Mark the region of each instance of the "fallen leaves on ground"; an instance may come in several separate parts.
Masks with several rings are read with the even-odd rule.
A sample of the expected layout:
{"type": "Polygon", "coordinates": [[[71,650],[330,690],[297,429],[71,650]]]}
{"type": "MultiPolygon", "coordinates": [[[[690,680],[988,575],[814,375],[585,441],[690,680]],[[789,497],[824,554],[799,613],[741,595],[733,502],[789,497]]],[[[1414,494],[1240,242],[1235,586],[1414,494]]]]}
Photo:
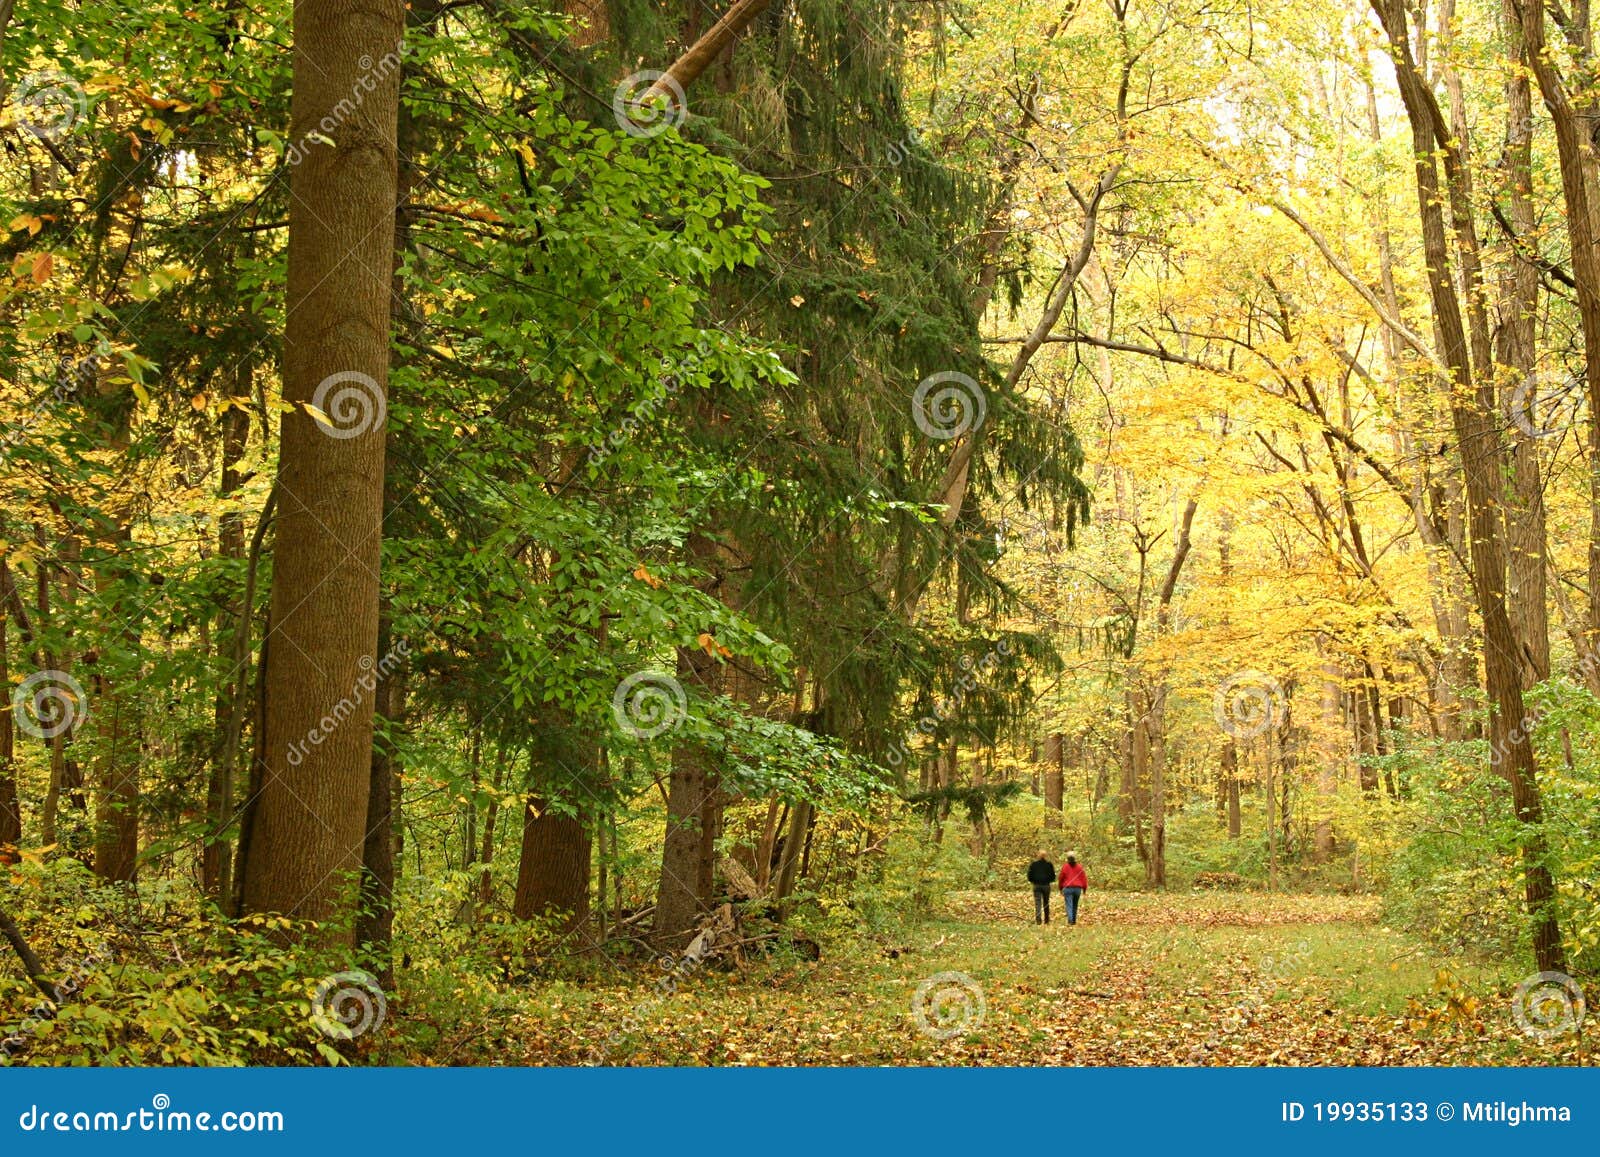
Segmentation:
{"type": "Polygon", "coordinates": [[[1031,896],[967,892],[951,898],[943,914],[891,954],[868,941],[832,948],[821,963],[756,964],[741,972],[704,971],[664,987],[652,972],[621,972],[602,984],[555,984],[508,997],[504,1009],[476,1023],[462,1022],[426,1063],[604,1065],[1445,1065],[1578,1063],[1574,1040],[1529,1041],[1511,1023],[1506,991],[1484,991],[1465,1001],[1455,972],[1448,992],[1435,990],[1432,968],[1415,944],[1378,925],[1377,904],[1362,897],[1100,894],[1076,926],[1031,924],[1031,896]],[[930,987],[924,1019],[957,1031],[942,1040],[922,1030],[912,1012],[919,986],[930,987]],[[949,998],[947,1022],[926,1011],[938,1004],[940,987],[949,998]],[[1380,1006],[1396,998],[1403,1007],[1391,1013],[1380,1006]],[[1371,993],[1378,977],[1393,991],[1371,993]]]}
{"type": "MultiPolygon", "coordinates": [[[[1295,924],[1370,923],[1378,918],[1381,901],[1372,896],[1272,895],[1247,895],[1216,893],[1106,893],[1092,893],[1083,899],[1080,914],[1085,924],[1269,927],[1295,924]]],[[[944,906],[953,917],[966,921],[996,923],[1033,923],[1031,895],[988,892],[961,892],[953,894],[944,906]]],[[[1059,902],[1052,905],[1052,920],[1060,918],[1059,902]]]]}

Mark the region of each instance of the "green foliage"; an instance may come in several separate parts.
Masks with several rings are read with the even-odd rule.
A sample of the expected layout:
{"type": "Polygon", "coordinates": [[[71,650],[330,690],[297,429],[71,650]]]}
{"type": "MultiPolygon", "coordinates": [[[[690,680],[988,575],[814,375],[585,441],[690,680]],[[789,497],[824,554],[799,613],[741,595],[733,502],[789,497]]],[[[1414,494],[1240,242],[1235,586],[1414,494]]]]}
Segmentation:
{"type": "Polygon", "coordinates": [[[901,934],[939,912],[951,892],[980,887],[988,874],[988,865],[959,839],[951,838],[937,843],[927,838],[924,824],[909,815],[894,825],[887,840],[885,852],[874,865],[871,873],[858,880],[849,894],[849,908],[869,936],[888,937],[901,934]]]}
{"type": "MultiPolygon", "coordinates": [[[[1505,780],[1489,767],[1487,744],[1480,741],[1454,745],[1418,745],[1403,749],[1380,765],[1396,774],[1406,790],[1394,821],[1400,837],[1393,859],[1386,867],[1388,901],[1397,918],[1449,948],[1502,956],[1526,949],[1529,934],[1522,903],[1521,846],[1531,833],[1514,819],[1505,780]]],[[[1600,903],[1595,895],[1595,869],[1600,863],[1600,831],[1595,822],[1600,791],[1600,761],[1595,757],[1600,734],[1600,703],[1586,690],[1559,678],[1537,687],[1528,697],[1534,720],[1533,741],[1540,763],[1546,821],[1540,826],[1559,888],[1558,903],[1573,971],[1580,976],[1600,969],[1600,903]]]]}
{"type": "Polygon", "coordinates": [[[910,794],[905,797],[907,803],[922,814],[930,827],[947,818],[958,809],[973,826],[982,825],[992,810],[1003,807],[1021,793],[1022,785],[1013,781],[995,784],[943,786],[910,794]]]}
{"type": "Polygon", "coordinates": [[[314,999],[323,980],[349,967],[335,956],[284,945],[290,921],[275,917],[227,925],[177,897],[152,895],[141,912],[130,907],[127,895],[97,885],[75,860],[58,860],[46,866],[30,856],[7,887],[8,903],[21,902],[16,916],[59,987],[71,980],[79,990],[45,1016],[38,1015],[39,995],[28,983],[0,976],[0,1027],[8,1033],[26,1027],[28,1063],[99,1066],[296,1064],[345,1063],[346,1056],[313,1016],[314,999]]]}

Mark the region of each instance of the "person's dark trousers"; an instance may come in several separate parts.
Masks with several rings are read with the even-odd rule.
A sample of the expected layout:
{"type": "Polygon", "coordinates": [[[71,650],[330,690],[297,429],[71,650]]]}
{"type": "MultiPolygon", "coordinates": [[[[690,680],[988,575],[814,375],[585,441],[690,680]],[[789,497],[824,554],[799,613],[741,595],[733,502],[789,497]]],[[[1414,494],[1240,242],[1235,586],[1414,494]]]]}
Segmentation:
{"type": "Polygon", "coordinates": [[[1063,900],[1069,924],[1076,924],[1079,902],[1083,893],[1083,888],[1074,886],[1062,888],[1063,900]]]}
{"type": "Polygon", "coordinates": [[[1050,920],[1050,885],[1035,885],[1033,890],[1035,901],[1035,922],[1048,924],[1050,920]]]}

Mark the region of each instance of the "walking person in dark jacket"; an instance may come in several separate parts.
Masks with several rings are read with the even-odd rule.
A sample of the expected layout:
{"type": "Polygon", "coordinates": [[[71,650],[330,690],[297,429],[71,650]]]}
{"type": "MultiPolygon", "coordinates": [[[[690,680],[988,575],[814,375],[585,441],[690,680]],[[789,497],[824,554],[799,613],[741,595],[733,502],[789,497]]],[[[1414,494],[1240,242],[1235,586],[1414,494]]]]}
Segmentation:
{"type": "Polygon", "coordinates": [[[1087,880],[1085,871],[1078,863],[1074,855],[1069,854],[1061,870],[1059,881],[1067,914],[1069,925],[1076,924],[1079,903],[1087,888],[1087,880]]]}
{"type": "Polygon", "coordinates": [[[1041,850],[1036,859],[1028,866],[1027,877],[1033,888],[1035,904],[1035,922],[1046,924],[1050,923],[1050,892],[1056,877],[1054,865],[1047,857],[1046,853],[1041,850]]]}

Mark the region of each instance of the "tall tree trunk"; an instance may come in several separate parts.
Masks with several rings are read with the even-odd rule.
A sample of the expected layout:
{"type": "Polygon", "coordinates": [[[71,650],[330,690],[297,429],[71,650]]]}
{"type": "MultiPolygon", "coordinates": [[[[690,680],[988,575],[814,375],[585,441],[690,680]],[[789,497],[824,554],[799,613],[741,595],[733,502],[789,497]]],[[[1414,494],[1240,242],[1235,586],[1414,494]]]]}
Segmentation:
{"type": "Polygon", "coordinates": [[[356,944],[367,946],[380,981],[386,986],[392,983],[393,969],[390,957],[397,863],[395,828],[399,820],[395,788],[399,770],[394,734],[403,727],[405,689],[404,670],[397,661],[386,607],[380,620],[378,680],[374,695],[376,716],[390,734],[375,737],[370,756],[359,896],[354,932],[356,944]]]}
{"type": "Polygon", "coordinates": [[[1587,630],[1590,652],[1600,648],[1600,215],[1600,172],[1597,168],[1596,135],[1597,95],[1591,78],[1595,64],[1587,3],[1575,11],[1579,43],[1576,47],[1578,75],[1570,92],[1557,71],[1556,56],[1546,49],[1545,6],[1537,0],[1512,0],[1521,25],[1523,57],[1532,68],[1555,131],[1576,296],[1582,325],[1590,419],[1588,429],[1588,464],[1590,475],[1590,526],[1588,568],[1590,600],[1587,630]]]}
{"type": "Polygon", "coordinates": [[[792,895],[798,878],[803,848],[809,836],[813,814],[812,804],[808,801],[802,801],[792,806],[779,865],[774,893],[780,919],[787,913],[787,901],[792,895]]]}
{"type": "MultiPolygon", "coordinates": [[[[125,689],[121,676],[107,674],[109,655],[102,653],[95,664],[92,682],[93,722],[97,732],[95,816],[95,872],[102,880],[123,884],[135,880],[137,868],[140,799],[138,785],[142,731],[136,696],[125,689]]],[[[114,591],[115,579],[100,567],[94,577],[100,602],[121,619],[123,608],[114,591]]],[[[124,625],[115,635],[129,650],[128,676],[131,681],[139,645],[136,629],[124,625]]],[[[128,550],[130,536],[124,526],[106,548],[118,552],[128,550]]]]}
{"type": "Polygon", "coordinates": [[[518,919],[528,920],[560,913],[562,933],[582,933],[589,921],[590,904],[591,837],[582,819],[553,811],[547,799],[531,796],[525,808],[520,862],[513,911],[518,919]]]}
{"type": "Polygon", "coordinates": [[[1135,708],[1135,696],[1130,685],[1124,696],[1124,724],[1119,739],[1118,751],[1119,761],[1119,791],[1117,803],[1118,831],[1124,833],[1134,828],[1138,807],[1139,775],[1142,759],[1135,749],[1139,744],[1137,737],[1139,715],[1135,708]]]}
{"type": "Polygon", "coordinates": [[[22,818],[15,774],[15,741],[14,718],[9,699],[11,685],[9,670],[9,575],[0,573],[0,692],[9,697],[0,704],[0,866],[13,863],[22,838],[22,818]]]}
{"type": "MultiPolygon", "coordinates": [[[[1509,380],[1521,384],[1524,399],[1537,387],[1535,330],[1540,274],[1527,253],[1535,246],[1536,215],[1532,195],[1531,148],[1533,121],[1527,54],[1515,0],[1501,0],[1508,61],[1513,66],[1505,83],[1507,130],[1501,168],[1510,225],[1516,235],[1510,259],[1505,262],[1499,286],[1495,360],[1510,371],[1509,380]]],[[[1521,655],[1524,690],[1549,677],[1551,663],[1548,609],[1546,516],[1539,459],[1533,434],[1515,419],[1516,388],[1503,388],[1502,424],[1510,441],[1509,476],[1505,499],[1508,610],[1521,655]]]]}
{"type": "MultiPolygon", "coordinates": [[[[1337,784],[1337,766],[1344,758],[1345,719],[1344,702],[1338,668],[1333,662],[1324,660],[1321,680],[1323,729],[1330,738],[1330,748],[1321,752],[1318,764],[1317,779],[1320,813],[1317,817],[1313,840],[1313,859],[1323,864],[1331,858],[1334,847],[1334,837],[1332,807],[1337,784]]],[[[1354,723],[1358,718],[1353,712],[1349,719],[1354,723]]],[[[1319,638],[1319,650],[1324,641],[1319,638]]]]}
{"type": "MultiPolygon", "coordinates": [[[[390,951],[394,916],[394,894],[399,862],[401,819],[397,787],[401,776],[395,737],[404,724],[405,688],[404,641],[393,639],[390,599],[380,580],[376,653],[380,656],[374,698],[374,727],[380,719],[389,736],[375,736],[369,755],[365,829],[362,844],[362,863],[354,936],[357,944],[367,946],[382,984],[392,985],[393,969],[390,951]]],[[[420,129],[410,108],[400,103],[395,123],[396,154],[389,306],[389,325],[397,330],[405,322],[407,303],[402,271],[414,214],[410,204],[415,181],[420,129]]],[[[402,475],[404,466],[397,451],[398,433],[386,427],[383,438],[383,475],[380,519],[394,514],[410,484],[402,475]]],[[[406,30],[429,30],[439,14],[441,0],[412,0],[407,5],[406,30]]],[[[409,68],[397,60],[397,86],[403,87],[409,68]]]]}
{"type": "Polygon", "coordinates": [[[487,903],[493,895],[493,880],[492,867],[494,858],[497,818],[501,809],[501,792],[503,788],[506,762],[503,757],[496,761],[493,783],[494,791],[484,820],[481,845],[478,858],[481,873],[478,890],[479,903],[487,903]]]}
{"type": "MultiPolygon", "coordinates": [[[[1149,768],[1151,836],[1145,862],[1147,887],[1166,888],[1166,814],[1167,810],[1165,713],[1169,673],[1163,664],[1151,672],[1151,685],[1145,688],[1147,706],[1141,727],[1146,736],[1145,747],[1149,768]]],[[[1197,500],[1189,499],[1179,521],[1173,555],[1168,571],[1158,592],[1154,636],[1158,640],[1171,631],[1172,609],[1177,585],[1192,547],[1192,525],[1197,509],[1197,500]]]]}
{"type": "MultiPolygon", "coordinates": [[[[220,665],[227,675],[216,696],[215,715],[217,737],[208,774],[207,795],[207,836],[202,852],[202,891],[215,902],[224,902],[232,893],[233,852],[229,837],[234,811],[234,777],[238,752],[239,717],[246,709],[244,690],[247,685],[231,664],[248,661],[248,649],[241,661],[232,642],[241,630],[247,634],[252,613],[251,599],[241,595],[241,604],[225,608],[218,618],[217,634],[220,665]]],[[[249,419],[247,411],[232,405],[221,417],[221,463],[219,496],[226,502],[235,496],[245,481],[237,466],[245,451],[249,419]]],[[[219,555],[228,560],[243,560],[245,553],[243,516],[236,511],[221,515],[218,531],[219,555]]],[[[250,396],[252,377],[247,358],[234,387],[239,396],[250,396]]]]}
{"type": "MultiPolygon", "coordinates": [[[[52,560],[44,550],[47,541],[42,528],[36,527],[35,538],[42,550],[36,569],[36,607],[40,632],[44,631],[55,617],[69,625],[62,633],[64,650],[58,652],[41,649],[38,657],[44,661],[43,669],[72,675],[70,625],[75,621],[75,605],[77,544],[72,535],[63,538],[52,560]],[[61,586],[62,613],[57,614],[51,576],[52,564],[70,576],[61,586]]],[[[74,810],[81,811],[86,807],[81,772],[69,753],[72,741],[84,717],[84,711],[77,711],[67,726],[60,729],[51,728],[45,741],[49,756],[49,775],[41,818],[41,839],[46,846],[62,844],[82,857],[77,830],[61,831],[60,808],[63,797],[74,810]]]]}
{"type": "Polygon", "coordinates": [[[1166,760],[1164,728],[1166,688],[1164,683],[1155,689],[1146,723],[1149,735],[1150,793],[1150,837],[1146,859],[1146,886],[1163,890],[1166,886],[1166,817],[1167,805],[1166,782],[1166,760]]]}
{"type": "Polygon", "coordinates": [[[1262,788],[1264,797],[1264,812],[1268,850],[1268,891],[1277,892],[1279,884],[1278,856],[1279,848],[1274,770],[1275,754],[1272,748],[1281,735],[1281,728],[1272,728],[1266,733],[1262,760],[1263,768],[1262,788]]]}
{"type": "MultiPolygon", "coordinates": [[[[1471,532],[1471,577],[1484,632],[1484,662],[1489,705],[1489,745],[1510,785],[1515,816],[1526,829],[1521,842],[1525,901],[1532,928],[1536,963],[1541,970],[1564,971],[1564,953],[1555,906],[1555,886],[1548,864],[1535,757],[1527,730],[1517,641],[1504,600],[1505,557],[1500,509],[1506,461],[1495,424],[1497,410],[1490,374],[1475,375],[1451,272],[1435,155],[1443,154],[1447,175],[1454,172],[1456,156],[1431,94],[1420,78],[1411,54],[1406,11],[1401,0],[1372,0],[1396,53],[1395,72],[1413,132],[1416,181],[1430,294],[1441,351],[1451,376],[1449,398],[1453,425],[1462,456],[1471,532]]],[[[1537,61],[1543,49],[1523,20],[1529,55],[1537,61]]]]}
{"type": "Polygon", "coordinates": [[[1357,723],[1358,780],[1362,792],[1369,795],[1378,789],[1378,772],[1371,762],[1383,753],[1381,697],[1378,690],[1379,676],[1376,668],[1371,664],[1365,664],[1366,680],[1355,689],[1354,695],[1357,723]]]}
{"type": "MultiPolygon", "coordinates": [[[[700,743],[685,741],[674,745],[668,789],[667,812],[653,933],[664,946],[677,946],[685,942],[713,901],[716,862],[715,843],[720,833],[723,796],[717,785],[717,754],[700,743]]],[[[753,688],[702,646],[685,646],[677,649],[676,675],[687,693],[705,700],[724,692],[751,706],[757,700],[753,688]]],[[[697,531],[689,536],[687,551],[691,564],[707,573],[704,590],[737,611],[738,598],[722,578],[728,560],[715,540],[697,531]]]]}
{"type": "Polygon", "coordinates": [[[781,801],[775,796],[769,801],[755,853],[755,862],[753,875],[759,890],[763,893],[767,891],[772,875],[773,850],[777,839],[781,801]]]}
{"type": "Polygon", "coordinates": [[[1058,829],[1062,826],[1064,749],[1065,737],[1059,733],[1052,733],[1047,736],[1044,749],[1045,768],[1044,777],[1044,799],[1046,810],[1044,822],[1046,829],[1058,829]]]}
{"type": "MultiPolygon", "coordinates": [[[[667,796],[667,813],[654,925],[655,936],[666,946],[686,939],[711,902],[711,881],[706,878],[708,841],[715,839],[712,820],[715,815],[716,774],[714,753],[698,743],[686,742],[674,746],[667,796]]],[[[686,686],[698,686],[713,695],[720,680],[715,662],[699,648],[679,648],[677,671],[686,686]]]]}
{"type": "Polygon", "coordinates": [[[375,685],[367,684],[377,648],[379,578],[394,222],[397,188],[396,131],[405,0],[296,0],[291,131],[303,158],[291,171],[283,393],[290,410],[282,420],[271,620],[276,637],[265,658],[261,788],[250,809],[247,859],[239,866],[243,908],[328,922],[348,908],[350,877],[361,869],[370,783],[375,685]],[[306,411],[310,405],[329,418],[326,424],[306,411]]]}
{"type": "Polygon", "coordinates": [[[1223,768],[1227,786],[1227,834],[1229,839],[1239,839],[1242,835],[1241,795],[1238,768],[1237,748],[1231,737],[1225,743],[1223,755],[1223,768]]]}
{"type": "Polygon", "coordinates": [[[554,913],[563,913],[560,932],[585,938],[589,935],[591,852],[592,795],[598,771],[599,743],[565,711],[546,706],[530,763],[530,793],[524,814],[521,853],[513,909],[517,919],[528,920],[554,913]]]}

